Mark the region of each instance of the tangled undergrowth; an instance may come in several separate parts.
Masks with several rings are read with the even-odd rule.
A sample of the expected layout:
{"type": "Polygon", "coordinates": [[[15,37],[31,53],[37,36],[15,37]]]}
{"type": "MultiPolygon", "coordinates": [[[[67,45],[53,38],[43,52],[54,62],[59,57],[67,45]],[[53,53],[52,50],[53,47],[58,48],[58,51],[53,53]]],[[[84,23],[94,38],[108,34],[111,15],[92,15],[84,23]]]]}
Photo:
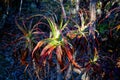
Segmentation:
{"type": "MultiPolygon", "coordinates": [[[[14,20],[16,25],[19,30],[19,33],[17,37],[11,34],[7,32],[7,33],[4,34],[9,34],[15,38],[15,40],[10,42],[9,44],[4,44],[6,45],[2,48],[5,49],[9,46],[13,45],[13,55],[15,62],[12,66],[15,67],[14,64],[18,63],[23,66],[24,70],[22,68],[24,75],[21,79],[28,79],[35,80],[33,79],[44,80],[55,80],[53,79],[62,80],[110,80],[108,79],[115,80],[119,80],[120,72],[120,21],[119,23],[120,17],[119,19],[120,11],[120,7],[118,6],[120,3],[116,1],[97,1],[93,0],[89,1],[87,0],[83,1],[81,0],[79,4],[79,10],[77,6],[78,5],[76,1],[75,0],[69,1],[63,2],[65,1],[59,0],[57,1],[55,0],[56,4],[50,3],[48,6],[44,5],[43,10],[41,8],[40,13],[41,14],[34,14],[22,15],[21,6],[22,8],[23,3],[20,4],[20,8],[19,15],[16,15],[14,20]],[[90,9],[88,9],[85,5],[90,3],[90,9]],[[75,11],[71,12],[75,5],[76,5],[75,11]],[[58,9],[56,11],[55,5],[58,9]],[[113,4],[117,4],[117,6],[115,5],[113,4]],[[53,9],[52,7],[53,4],[53,9]]],[[[30,6],[31,9],[36,8],[35,4],[31,3],[32,6],[30,6]]],[[[43,1],[44,4],[47,4],[52,1],[43,1]]],[[[41,2],[36,0],[36,4],[37,3],[41,2]]],[[[4,60],[1,56],[0,59],[4,60]]],[[[22,13],[26,13],[25,11],[22,13]]]]}

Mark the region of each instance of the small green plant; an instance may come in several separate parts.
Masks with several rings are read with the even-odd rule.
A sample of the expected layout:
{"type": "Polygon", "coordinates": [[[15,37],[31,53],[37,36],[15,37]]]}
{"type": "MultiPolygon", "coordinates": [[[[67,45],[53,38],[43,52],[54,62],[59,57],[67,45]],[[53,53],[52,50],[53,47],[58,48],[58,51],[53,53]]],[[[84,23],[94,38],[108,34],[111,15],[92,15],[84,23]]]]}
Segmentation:
{"type": "Polygon", "coordinates": [[[86,37],[86,35],[88,32],[88,30],[87,29],[90,23],[89,22],[86,26],[85,23],[86,21],[83,16],[83,12],[81,10],[81,13],[79,13],[81,21],[81,25],[78,24],[78,22],[76,22],[73,20],[71,20],[75,23],[74,27],[75,29],[74,30],[70,30],[67,34],[68,37],[72,39],[76,37],[80,38],[83,37],[81,36],[86,37]],[[87,31],[86,32],[86,30],[87,30],[87,31]]]}

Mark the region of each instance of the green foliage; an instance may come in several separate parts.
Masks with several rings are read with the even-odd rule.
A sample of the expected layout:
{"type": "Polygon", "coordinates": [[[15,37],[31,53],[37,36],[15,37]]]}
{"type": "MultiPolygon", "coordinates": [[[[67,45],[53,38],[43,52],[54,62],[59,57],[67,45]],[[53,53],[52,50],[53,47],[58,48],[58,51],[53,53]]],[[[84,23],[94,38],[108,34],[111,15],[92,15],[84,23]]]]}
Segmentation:
{"type": "Polygon", "coordinates": [[[105,29],[106,31],[108,27],[108,24],[101,24],[97,27],[100,29],[98,29],[100,33],[104,33],[105,29]]]}
{"type": "Polygon", "coordinates": [[[102,34],[103,33],[109,29],[109,28],[114,26],[114,23],[108,24],[105,23],[98,25],[97,28],[100,34],[101,33],[102,34]]]}

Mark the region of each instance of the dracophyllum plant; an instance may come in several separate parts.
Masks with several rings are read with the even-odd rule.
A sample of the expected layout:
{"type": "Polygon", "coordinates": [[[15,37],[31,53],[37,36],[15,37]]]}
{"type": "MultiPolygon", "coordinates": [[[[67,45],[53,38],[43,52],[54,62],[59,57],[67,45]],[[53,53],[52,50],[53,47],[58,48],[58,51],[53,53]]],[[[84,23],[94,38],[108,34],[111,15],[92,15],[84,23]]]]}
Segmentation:
{"type": "Polygon", "coordinates": [[[80,24],[72,19],[73,20],[71,20],[74,24],[73,28],[75,29],[69,31],[67,34],[67,36],[71,39],[76,38],[74,37],[82,38],[80,37],[85,37],[87,41],[86,35],[88,34],[88,30],[89,26],[91,23],[92,22],[88,22],[88,15],[85,10],[80,9],[80,11],[78,12],[80,19],[80,24]]]}
{"type": "MultiPolygon", "coordinates": [[[[17,47],[21,46],[21,44],[22,46],[22,48],[20,47],[20,49],[24,50],[20,53],[22,54],[21,57],[22,55],[21,59],[20,59],[22,64],[25,65],[26,65],[25,71],[26,71],[28,66],[30,65],[28,64],[32,62],[31,61],[27,61],[28,56],[32,54],[31,53],[34,48],[34,44],[38,43],[37,42],[38,37],[40,40],[40,36],[39,38],[40,34],[42,38],[43,33],[41,29],[39,28],[38,27],[39,24],[41,24],[40,21],[37,22],[33,24],[33,18],[31,19],[32,18],[27,19],[26,17],[26,19],[20,18],[17,19],[16,17],[15,22],[18,28],[22,33],[22,34],[18,40],[20,42],[16,43],[20,45],[17,45],[17,47]],[[27,23],[28,21],[29,23],[30,24],[27,23]],[[21,25],[20,23],[21,21],[21,25]],[[23,46],[22,44],[23,44],[24,44],[23,46]]],[[[36,68],[37,67],[35,63],[35,62],[34,58],[32,61],[33,65],[33,69],[34,69],[36,74],[39,80],[39,76],[36,68]]]]}
{"type": "Polygon", "coordinates": [[[18,28],[22,32],[22,35],[20,36],[19,41],[21,41],[22,43],[25,43],[25,45],[23,46],[24,48],[28,48],[31,53],[32,50],[34,46],[32,45],[35,44],[37,42],[37,37],[38,37],[38,35],[40,35],[44,33],[40,29],[38,29],[38,27],[36,26],[40,24],[42,24],[38,22],[38,23],[32,24],[33,20],[31,19],[30,21],[26,19],[17,19],[16,17],[15,22],[18,28]],[[27,22],[30,22],[29,25],[27,25],[27,22]],[[21,21],[21,24],[18,23],[21,21]],[[18,21],[19,21],[19,22],[18,21]],[[37,24],[37,25],[36,24],[37,24]]]}
{"type": "Polygon", "coordinates": [[[58,26],[53,19],[49,18],[46,18],[50,28],[51,32],[50,31],[50,36],[49,38],[45,38],[45,39],[39,41],[33,51],[32,54],[33,59],[37,60],[41,66],[45,65],[46,63],[47,56],[48,57],[50,56],[55,52],[57,59],[58,63],[60,64],[61,68],[64,68],[63,58],[67,58],[70,63],[72,63],[75,67],[80,68],[80,67],[75,61],[73,58],[72,53],[73,55],[73,46],[70,44],[62,33],[62,32],[67,25],[69,21],[67,21],[63,26],[63,22],[62,20],[59,26],[58,26]],[[44,47],[43,46],[42,50],[39,55],[39,56],[40,57],[36,56],[36,51],[42,47],[43,45],[44,47]]]}
{"type": "Polygon", "coordinates": [[[18,48],[20,48],[21,52],[22,50],[21,55],[22,56],[21,59],[20,58],[22,64],[24,65],[28,65],[27,61],[26,63],[26,59],[28,56],[26,55],[30,55],[30,54],[33,49],[34,45],[37,41],[37,37],[42,34],[44,33],[39,29],[38,29],[37,25],[41,23],[38,22],[34,24],[33,25],[33,20],[32,19],[28,20],[24,18],[17,18],[16,16],[15,21],[15,22],[18,28],[22,33],[18,39],[14,41],[14,42],[18,43],[16,44],[16,48],[20,49],[18,48]],[[30,23],[27,23],[28,22],[30,23]]]}

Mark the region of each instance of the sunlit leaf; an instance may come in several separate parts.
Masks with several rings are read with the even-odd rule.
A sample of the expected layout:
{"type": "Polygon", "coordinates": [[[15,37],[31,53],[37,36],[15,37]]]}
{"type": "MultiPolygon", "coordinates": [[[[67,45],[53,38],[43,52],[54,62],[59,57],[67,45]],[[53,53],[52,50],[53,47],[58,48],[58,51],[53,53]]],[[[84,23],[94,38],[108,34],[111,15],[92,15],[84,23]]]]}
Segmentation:
{"type": "Polygon", "coordinates": [[[62,68],[64,67],[62,60],[63,55],[62,51],[61,46],[58,46],[56,50],[57,59],[59,63],[62,68]]]}
{"type": "Polygon", "coordinates": [[[47,50],[51,48],[52,47],[54,46],[51,44],[49,44],[45,46],[42,51],[40,55],[41,56],[45,54],[47,50]]]}
{"type": "Polygon", "coordinates": [[[68,21],[59,29],[64,30],[67,25],[68,25],[69,21],[68,21]]]}
{"type": "Polygon", "coordinates": [[[72,54],[68,48],[67,47],[63,47],[65,48],[65,51],[67,55],[70,62],[77,68],[81,68],[75,61],[73,58],[72,54]]]}
{"type": "Polygon", "coordinates": [[[35,51],[39,48],[44,44],[44,40],[40,41],[39,41],[34,49],[32,53],[32,57],[34,57],[34,55],[35,51]]]}
{"type": "Polygon", "coordinates": [[[112,53],[113,51],[114,50],[109,50],[107,51],[112,53]]]}
{"type": "Polygon", "coordinates": [[[18,24],[17,19],[15,19],[15,22],[17,26],[22,32],[25,36],[27,33],[23,27],[18,24]]]}
{"type": "Polygon", "coordinates": [[[53,36],[56,36],[57,28],[57,26],[54,21],[49,18],[47,18],[47,20],[50,26],[50,28],[52,32],[53,36]]]}
{"type": "Polygon", "coordinates": [[[119,69],[120,67],[120,56],[117,60],[117,63],[116,64],[119,69]]]}
{"type": "Polygon", "coordinates": [[[94,49],[94,55],[93,59],[90,59],[90,62],[95,63],[96,63],[96,62],[98,59],[99,58],[97,49],[95,47],[94,49]]]}
{"type": "Polygon", "coordinates": [[[117,26],[117,32],[120,28],[120,25],[117,26]]]}
{"type": "Polygon", "coordinates": [[[40,61],[42,64],[43,62],[45,66],[45,62],[47,61],[45,61],[47,56],[48,56],[53,53],[51,52],[57,47],[55,46],[51,46],[51,47],[48,45],[50,48],[48,48],[48,51],[41,55],[40,56],[40,61]]]}
{"type": "Polygon", "coordinates": [[[21,60],[22,65],[27,65],[28,64],[26,60],[27,56],[27,50],[21,50],[21,57],[20,62],[21,60]]]}
{"type": "Polygon", "coordinates": [[[75,38],[77,34],[76,33],[75,31],[71,31],[67,33],[67,36],[71,39],[75,38]]]}
{"type": "Polygon", "coordinates": [[[61,30],[63,25],[63,20],[62,18],[59,28],[60,27],[61,30]]]}
{"type": "Polygon", "coordinates": [[[36,31],[36,32],[31,33],[33,34],[44,34],[44,32],[43,32],[36,31]]]}

